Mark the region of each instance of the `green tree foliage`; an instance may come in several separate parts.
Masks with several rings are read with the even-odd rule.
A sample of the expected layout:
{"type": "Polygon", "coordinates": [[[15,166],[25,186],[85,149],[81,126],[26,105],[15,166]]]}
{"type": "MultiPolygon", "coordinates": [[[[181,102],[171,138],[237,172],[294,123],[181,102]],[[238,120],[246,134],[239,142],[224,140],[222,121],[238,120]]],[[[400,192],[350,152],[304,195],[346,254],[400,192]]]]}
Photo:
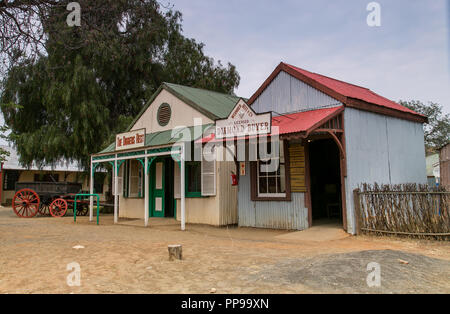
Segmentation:
{"type": "Polygon", "coordinates": [[[427,105],[419,101],[411,100],[413,101],[400,101],[400,104],[415,111],[428,117],[429,123],[425,125],[424,129],[425,137],[425,142],[428,152],[433,152],[439,149],[450,142],[450,115],[443,112],[443,106],[436,103],[430,102],[427,105]]]}
{"type": "Polygon", "coordinates": [[[11,129],[10,139],[16,146],[22,163],[28,165],[34,161],[40,164],[50,164],[58,161],[62,158],[79,161],[87,168],[90,154],[99,151],[115,140],[114,135],[124,130],[159,86],[165,81],[228,93],[232,93],[239,83],[239,75],[233,65],[224,66],[203,53],[203,44],[182,36],[181,13],[164,7],[154,0],[81,0],[81,27],[68,27],[66,5],[68,1],[59,1],[54,5],[49,1],[41,0],[47,3],[43,14],[38,16],[45,37],[44,52],[35,52],[29,58],[16,58],[2,85],[0,102],[6,123],[11,129]]]}
{"type": "MultiPolygon", "coordinates": [[[[10,155],[9,151],[6,150],[0,147],[0,163],[1,163],[5,162],[10,155]]],[[[4,134],[8,131],[8,128],[4,125],[2,126],[0,126],[0,138],[5,139],[7,138],[7,135],[4,134]]]]}

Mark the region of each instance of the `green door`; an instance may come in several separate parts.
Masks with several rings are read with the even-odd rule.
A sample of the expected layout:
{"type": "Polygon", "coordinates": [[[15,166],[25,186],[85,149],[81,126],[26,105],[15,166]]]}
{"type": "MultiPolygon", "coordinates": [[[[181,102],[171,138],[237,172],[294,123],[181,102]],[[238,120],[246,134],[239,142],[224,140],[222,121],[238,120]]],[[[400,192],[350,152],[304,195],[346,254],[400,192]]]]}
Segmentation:
{"type": "Polygon", "coordinates": [[[151,178],[152,178],[150,186],[151,191],[150,195],[150,199],[151,217],[165,217],[165,189],[164,191],[165,183],[165,160],[161,158],[156,160],[152,165],[151,174],[151,178]]]}

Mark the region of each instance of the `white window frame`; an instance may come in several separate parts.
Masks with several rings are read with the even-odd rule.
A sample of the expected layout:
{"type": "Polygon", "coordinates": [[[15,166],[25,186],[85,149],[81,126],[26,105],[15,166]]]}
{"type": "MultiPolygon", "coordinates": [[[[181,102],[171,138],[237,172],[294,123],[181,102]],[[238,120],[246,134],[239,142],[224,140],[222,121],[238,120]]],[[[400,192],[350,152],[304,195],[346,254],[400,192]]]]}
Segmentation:
{"type": "MultiPolygon", "coordinates": [[[[280,157],[273,158],[269,159],[262,159],[257,161],[256,177],[257,185],[257,197],[260,198],[284,198],[287,196],[287,192],[281,193],[261,193],[260,190],[260,183],[261,161],[266,162],[270,161],[271,160],[279,160],[278,165],[279,168],[276,170],[278,171],[282,164],[284,167],[284,177],[281,176],[281,172],[280,170],[280,175],[272,176],[264,176],[267,181],[270,177],[274,177],[281,182],[281,178],[284,178],[284,181],[285,191],[287,187],[286,179],[287,181],[286,174],[286,170],[287,172],[286,165],[286,157],[284,153],[284,142],[280,140],[280,144],[279,146],[280,152],[283,151],[283,157],[284,161],[282,163],[280,157]]],[[[267,189],[269,189],[268,185],[268,181],[267,184],[267,189]]],[[[279,157],[282,154],[278,154],[279,157]]]]}
{"type": "Polygon", "coordinates": [[[144,197],[143,190],[143,183],[142,185],[143,177],[143,168],[138,160],[130,160],[129,172],[128,181],[128,198],[142,198],[144,197]],[[132,193],[131,184],[132,186],[132,180],[137,180],[137,193],[132,193]],[[137,170],[137,174],[133,174],[132,171],[132,163],[136,163],[137,170]]]}

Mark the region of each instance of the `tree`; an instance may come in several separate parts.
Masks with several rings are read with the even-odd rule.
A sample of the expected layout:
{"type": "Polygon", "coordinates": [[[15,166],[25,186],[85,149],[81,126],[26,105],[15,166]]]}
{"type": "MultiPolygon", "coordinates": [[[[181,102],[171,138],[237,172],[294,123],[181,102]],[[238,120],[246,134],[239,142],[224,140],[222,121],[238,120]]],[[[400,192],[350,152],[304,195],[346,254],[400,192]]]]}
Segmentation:
{"type": "MultiPolygon", "coordinates": [[[[4,163],[10,155],[10,152],[0,147],[0,163],[4,163]]],[[[5,135],[5,132],[9,131],[7,127],[3,125],[4,126],[0,126],[0,138],[5,139],[7,138],[7,135],[5,135]]]]}
{"type": "Polygon", "coordinates": [[[233,65],[228,64],[225,68],[220,62],[216,63],[203,53],[203,44],[182,36],[181,13],[162,7],[155,0],[79,0],[82,10],[80,27],[69,27],[66,22],[67,11],[65,5],[69,1],[58,1],[55,5],[48,1],[30,1],[47,3],[42,11],[36,10],[44,40],[44,51],[33,51],[29,56],[10,60],[14,65],[8,69],[8,74],[2,84],[0,102],[6,123],[11,129],[10,139],[15,145],[23,164],[28,165],[34,161],[38,164],[52,164],[62,159],[77,160],[87,167],[89,163],[89,154],[99,151],[114,141],[115,134],[122,132],[161,84],[165,81],[228,93],[232,93],[239,83],[239,75],[233,65]]]}
{"type": "Polygon", "coordinates": [[[425,139],[425,143],[428,152],[434,152],[450,142],[450,114],[443,114],[443,106],[436,103],[430,102],[427,105],[419,101],[411,100],[413,101],[400,101],[400,104],[410,109],[415,111],[428,117],[429,121],[424,127],[425,139]]]}

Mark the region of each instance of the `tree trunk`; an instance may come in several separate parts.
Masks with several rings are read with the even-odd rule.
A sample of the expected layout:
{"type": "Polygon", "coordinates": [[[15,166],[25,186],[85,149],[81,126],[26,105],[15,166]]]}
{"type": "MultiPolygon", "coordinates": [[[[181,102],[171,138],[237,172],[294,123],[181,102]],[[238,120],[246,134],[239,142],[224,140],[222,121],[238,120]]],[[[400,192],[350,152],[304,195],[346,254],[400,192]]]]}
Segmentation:
{"type": "Polygon", "coordinates": [[[178,260],[182,260],[182,246],[180,245],[170,245],[168,246],[169,256],[169,260],[171,261],[178,260]]]}

